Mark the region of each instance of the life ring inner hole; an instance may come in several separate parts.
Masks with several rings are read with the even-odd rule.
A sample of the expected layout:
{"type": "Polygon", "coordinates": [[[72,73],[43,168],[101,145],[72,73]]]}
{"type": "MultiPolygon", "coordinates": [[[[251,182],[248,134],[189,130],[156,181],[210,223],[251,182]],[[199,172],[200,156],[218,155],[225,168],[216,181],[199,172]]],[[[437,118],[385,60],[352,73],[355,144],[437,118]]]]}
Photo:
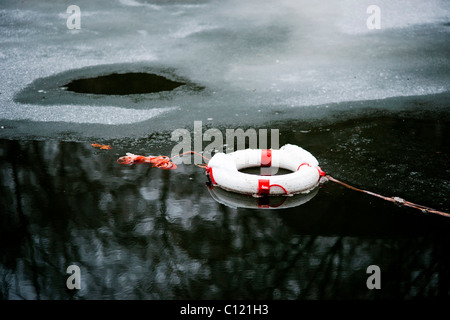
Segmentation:
{"type": "Polygon", "coordinates": [[[237,171],[247,174],[256,175],[272,176],[279,175],[284,175],[292,173],[293,171],[286,169],[278,167],[262,167],[256,166],[254,167],[249,167],[243,168],[237,171]]]}

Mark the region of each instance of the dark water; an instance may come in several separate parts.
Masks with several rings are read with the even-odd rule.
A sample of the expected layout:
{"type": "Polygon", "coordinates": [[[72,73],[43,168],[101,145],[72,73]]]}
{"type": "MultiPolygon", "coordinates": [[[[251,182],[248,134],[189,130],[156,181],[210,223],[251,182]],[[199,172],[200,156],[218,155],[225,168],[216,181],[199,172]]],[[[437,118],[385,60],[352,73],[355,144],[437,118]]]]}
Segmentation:
{"type": "MultiPolygon", "coordinates": [[[[403,207],[326,182],[301,204],[303,199],[293,198],[294,206],[273,210],[232,207],[219,203],[211,195],[203,169],[190,165],[180,165],[176,171],[165,171],[145,165],[126,166],[117,164],[116,159],[128,152],[139,154],[168,154],[173,144],[160,135],[141,139],[121,139],[99,142],[111,144],[113,150],[98,150],[88,143],[57,140],[0,140],[0,191],[0,298],[5,299],[412,299],[450,298],[450,219],[403,207]],[[381,270],[381,290],[369,290],[366,285],[368,265],[378,265],[381,270]],[[67,290],[67,267],[74,264],[81,269],[81,289],[67,290]]],[[[291,143],[304,147],[314,155],[328,174],[346,182],[388,196],[396,196],[449,213],[450,175],[450,118],[448,112],[430,112],[395,113],[381,112],[372,116],[329,123],[307,123],[300,120],[280,122],[280,145],[291,143]]]]}

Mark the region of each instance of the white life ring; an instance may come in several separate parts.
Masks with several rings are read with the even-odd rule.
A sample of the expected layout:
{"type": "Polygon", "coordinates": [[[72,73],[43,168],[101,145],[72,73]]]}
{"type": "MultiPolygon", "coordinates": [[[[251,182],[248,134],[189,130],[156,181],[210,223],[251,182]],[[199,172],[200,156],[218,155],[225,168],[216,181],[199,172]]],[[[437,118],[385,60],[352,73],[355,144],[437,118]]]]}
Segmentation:
{"type": "Polygon", "coordinates": [[[213,185],[218,186],[229,191],[257,196],[272,195],[290,195],[300,193],[307,193],[317,187],[319,183],[320,177],[325,175],[318,165],[317,159],[310,153],[302,148],[295,145],[287,144],[282,147],[278,150],[264,149],[252,149],[240,150],[229,154],[221,153],[216,153],[209,161],[207,167],[207,173],[213,185]],[[250,167],[273,167],[286,169],[294,172],[283,175],[268,176],[248,174],[238,171],[250,167]]]}

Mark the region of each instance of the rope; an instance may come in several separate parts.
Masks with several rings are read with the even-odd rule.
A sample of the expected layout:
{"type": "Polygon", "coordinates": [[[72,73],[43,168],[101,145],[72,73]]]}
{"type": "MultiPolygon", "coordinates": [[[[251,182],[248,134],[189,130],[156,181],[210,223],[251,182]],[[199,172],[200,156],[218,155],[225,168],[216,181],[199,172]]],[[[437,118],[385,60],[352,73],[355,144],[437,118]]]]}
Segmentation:
{"type": "Polygon", "coordinates": [[[282,185],[278,184],[272,184],[268,187],[271,188],[273,186],[279,187],[279,188],[283,189],[283,190],[287,196],[288,194],[289,196],[289,193],[282,185]]]}
{"type": "Polygon", "coordinates": [[[450,214],[440,211],[421,205],[410,202],[403,199],[399,197],[388,197],[369,191],[357,188],[338,180],[328,175],[324,177],[331,181],[341,185],[352,190],[368,194],[382,199],[388,201],[392,202],[401,206],[405,206],[417,209],[424,213],[432,213],[440,215],[446,217],[450,217],[450,214]]]}
{"type": "Polygon", "coordinates": [[[127,153],[126,156],[121,157],[116,161],[120,164],[128,164],[143,163],[147,163],[152,164],[152,167],[155,167],[166,170],[173,170],[177,168],[177,166],[172,162],[171,162],[169,157],[165,156],[147,156],[147,157],[140,155],[136,155],[131,153],[127,153]]]}
{"type": "MultiPolygon", "coordinates": [[[[194,151],[189,151],[176,155],[170,158],[166,156],[147,156],[137,155],[130,153],[126,153],[126,156],[121,157],[116,161],[120,164],[126,164],[147,163],[152,164],[152,167],[156,167],[165,170],[173,170],[177,168],[176,164],[171,161],[172,159],[183,155],[193,153],[199,155],[208,161],[211,160],[206,157],[194,151]]],[[[207,166],[195,164],[199,167],[206,169],[207,166]]]]}
{"type": "Polygon", "coordinates": [[[110,150],[112,149],[111,146],[107,145],[104,145],[96,143],[92,143],[91,146],[104,150],[110,150]]]}

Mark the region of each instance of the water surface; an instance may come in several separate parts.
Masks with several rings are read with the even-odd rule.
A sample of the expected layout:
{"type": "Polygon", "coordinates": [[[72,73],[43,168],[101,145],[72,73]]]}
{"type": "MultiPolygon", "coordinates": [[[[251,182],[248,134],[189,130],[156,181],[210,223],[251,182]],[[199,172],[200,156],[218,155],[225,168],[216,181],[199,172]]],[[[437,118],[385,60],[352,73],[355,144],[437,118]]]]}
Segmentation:
{"type": "MultiPolygon", "coordinates": [[[[11,299],[379,299],[448,298],[450,284],[448,218],[426,214],[347,189],[330,182],[323,184],[305,204],[273,210],[257,209],[243,208],[221,204],[211,196],[204,170],[193,165],[181,165],[175,171],[165,171],[145,165],[126,166],[117,164],[117,158],[130,150],[138,154],[164,154],[166,147],[158,148],[153,138],[108,141],[113,150],[98,150],[88,143],[57,140],[38,141],[1,140],[1,236],[2,299],[11,299]],[[66,267],[77,264],[82,272],[82,290],[69,291],[66,287],[66,267]],[[380,266],[382,273],[382,290],[368,290],[366,268],[374,264],[380,266]]],[[[450,172],[447,165],[450,155],[448,140],[450,125],[448,114],[432,113],[430,117],[410,115],[383,115],[321,126],[310,125],[308,130],[297,131],[298,121],[286,122],[281,127],[281,143],[299,144],[313,153],[327,173],[348,183],[390,196],[397,196],[449,212],[450,172]]]]}

